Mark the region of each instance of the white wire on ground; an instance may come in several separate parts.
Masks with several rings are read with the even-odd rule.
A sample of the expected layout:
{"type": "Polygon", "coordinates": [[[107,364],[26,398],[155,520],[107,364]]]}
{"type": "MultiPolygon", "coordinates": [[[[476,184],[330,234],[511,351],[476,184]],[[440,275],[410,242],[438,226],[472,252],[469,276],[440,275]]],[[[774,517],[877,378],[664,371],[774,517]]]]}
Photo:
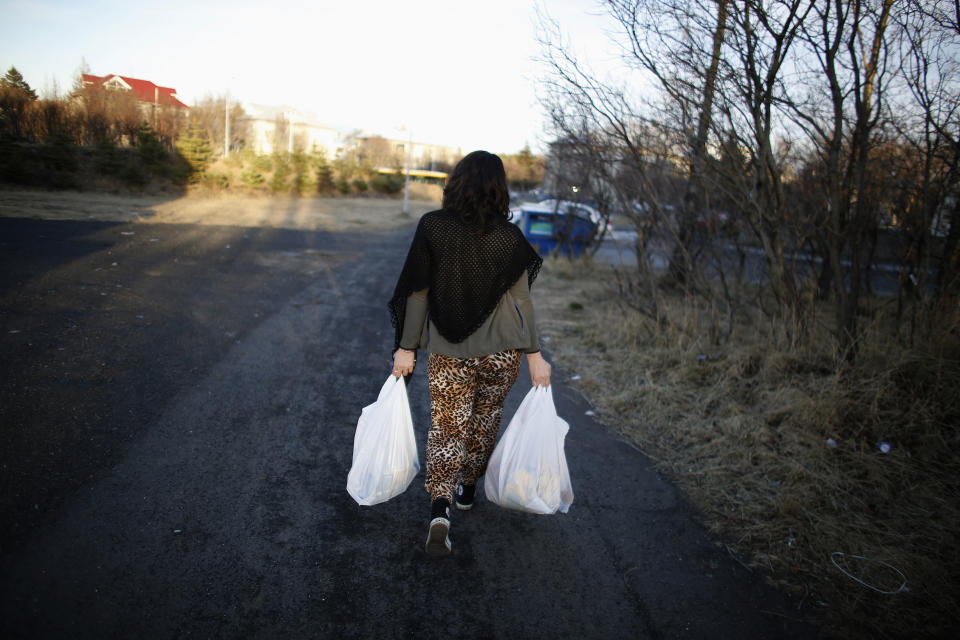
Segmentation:
{"type": "Polygon", "coordinates": [[[906,577],[900,570],[885,562],[858,555],[848,554],[838,551],[831,553],[831,562],[845,575],[864,586],[878,593],[888,595],[894,595],[908,590],[906,577]],[[884,590],[878,588],[868,583],[853,575],[839,565],[836,559],[838,557],[847,557],[874,563],[887,567],[898,574],[902,579],[902,583],[899,588],[894,591],[884,590]]]}

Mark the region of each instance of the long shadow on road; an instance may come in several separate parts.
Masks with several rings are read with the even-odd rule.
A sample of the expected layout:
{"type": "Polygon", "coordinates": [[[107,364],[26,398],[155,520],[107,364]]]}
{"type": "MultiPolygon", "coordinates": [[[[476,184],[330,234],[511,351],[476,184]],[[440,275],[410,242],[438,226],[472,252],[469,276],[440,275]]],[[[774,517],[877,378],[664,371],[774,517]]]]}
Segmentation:
{"type": "MultiPolygon", "coordinates": [[[[554,393],[559,412],[571,423],[566,449],[577,499],[568,514],[546,517],[504,511],[479,498],[473,511],[453,514],[453,556],[437,561],[422,552],[429,506],[420,475],[402,496],[376,507],[358,507],[345,491],[356,419],[388,375],[392,333],[385,307],[411,234],[332,234],[274,230],[130,225],[136,236],[121,236],[119,228],[97,229],[87,243],[109,233],[111,248],[45,264],[40,257],[35,277],[13,283],[2,296],[3,438],[17,446],[4,449],[3,513],[21,524],[6,527],[0,570],[0,630],[4,637],[313,637],[808,638],[816,635],[798,620],[795,606],[741,566],[700,526],[676,489],[657,475],[645,457],[586,415],[588,405],[557,370],[554,393]],[[59,366],[77,381],[96,359],[111,361],[113,374],[94,379],[89,402],[79,403],[47,369],[59,366]],[[50,438],[67,443],[38,476],[15,457],[41,460],[50,438]],[[52,287],[62,292],[80,281],[92,291],[55,304],[43,296],[52,287]],[[116,294],[110,306],[98,299],[108,283],[134,290],[127,298],[116,294]],[[72,420],[88,424],[80,438],[61,436],[72,420]],[[53,320],[77,306],[70,334],[53,320]],[[20,397],[61,407],[29,412],[20,397]],[[112,279],[98,280],[96,265],[115,263],[112,279]],[[60,348],[82,352],[75,362],[55,360],[60,348]],[[42,494],[51,500],[33,518],[30,503],[42,494]],[[24,486],[8,480],[7,467],[19,470],[24,486]],[[134,325],[121,330],[111,313],[134,325]]],[[[410,383],[411,401],[422,458],[428,415],[426,382],[420,370],[410,383]]],[[[504,412],[508,419],[530,385],[523,371],[504,412]]],[[[17,221],[0,221],[4,234],[17,231],[17,221]]],[[[3,260],[33,260],[23,252],[3,260]]]]}

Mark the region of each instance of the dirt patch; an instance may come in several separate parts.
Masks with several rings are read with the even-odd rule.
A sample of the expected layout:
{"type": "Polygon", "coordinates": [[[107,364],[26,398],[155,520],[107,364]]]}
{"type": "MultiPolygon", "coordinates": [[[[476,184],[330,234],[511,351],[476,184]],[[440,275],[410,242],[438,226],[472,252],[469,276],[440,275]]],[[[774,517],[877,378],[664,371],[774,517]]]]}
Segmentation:
{"type": "Polygon", "coordinates": [[[746,565],[802,599],[804,611],[834,637],[938,637],[958,623],[958,558],[954,541],[960,533],[958,442],[960,359],[956,344],[925,350],[900,347],[878,330],[868,342],[856,367],[840,364],[826,348],[786,349],[759,316],[739,318],[740,327],[728,343],[718,347],[709,337],[709,309],[699,309],[695,300],[665,300],[658,318],[643,316],[620,296],[610,267],[553,259],[548,261],[534,290],[541,336],[559,365],[576,376],[574,380],[595,407],[599,418],[643,449],[686,493],[704,521],[746,565]]]}
{"type": "Polygon", "coordinates": [[[394,198],[323,198],[226,194],[177,196],[151,195],[124,195],[101,193],[0,190],[0,216],[36,219],[63,220],[92,220],[110,222],[147,222],[165,224],[198,224],[336,231],[385,230],[409,226],[423,214],[440,206],[438,201],[411,200],[407,216],[402,214],[402,200],[394,198]]]}

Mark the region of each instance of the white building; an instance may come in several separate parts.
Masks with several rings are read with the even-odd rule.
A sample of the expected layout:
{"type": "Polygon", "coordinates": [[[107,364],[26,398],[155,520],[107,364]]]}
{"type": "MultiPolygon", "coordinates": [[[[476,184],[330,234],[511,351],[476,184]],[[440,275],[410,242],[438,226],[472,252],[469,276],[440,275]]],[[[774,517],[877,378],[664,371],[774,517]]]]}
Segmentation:
{"type": "Polygon", "coordinates": [[[356,138],[361,147],[376,140],[380,140],[388,146],[396,161],[387,163],[378,158],[380,165],[396,164],[401,167],[406,165],[407,147],[410,146],[410,168],[431,171],[445,168],[448,170],[462,155],[461,148],[434,144],[415,140],[390,138],[365,133],[356,138]]]}
{"type": "Polygon", "coordinates": [[[323,149],[329,158],[335,158],[349,143],[352,138],[351,131],[323,124],[314,113],[300,110],[285,105],[273,106],[245,103],[243,107],[248,128],[247,146],[257,154],[268,155],[276,152],[311,151],[315,149],[323,149]]]}
{"type": "Polygon", "coordinates": [[[259,155],[267,155],[277,152],[310,151],[322,148],[330,159],[337,158],[345,149],[355,149],[363,153],[376,149],[377,165],[402,167],[406,164],[407,148],[411,147],[411,168],[424,170],[449,169],[462,155],[460,148],[433,144],[416,140],[389,138],[354,128],[340,127],[324,124],[314,113],[283,105],[277,106],[243,103],[247,128],[247,147],[259,155]],[[391,157],[389,162],[385,160],[385,156],[391,157]]]}

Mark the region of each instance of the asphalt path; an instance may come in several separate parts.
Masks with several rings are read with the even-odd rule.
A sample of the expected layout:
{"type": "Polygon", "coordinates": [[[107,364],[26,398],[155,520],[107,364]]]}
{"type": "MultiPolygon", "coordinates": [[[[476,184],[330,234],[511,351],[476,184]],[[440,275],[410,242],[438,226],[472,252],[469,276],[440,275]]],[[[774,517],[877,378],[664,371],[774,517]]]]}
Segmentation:
{"type": "MultiPolygon", "coordinates": [[[[570,373],[555,367],[554,395],[559,413],[571,424],[566,449],[576,499],[567,515],[539,516],[503,510],[480,498],[472,511],[453,514],[451,557],[432,559],[422,550],[430,512],[421,473],[403,495],[375,507],[359,507],[344,490],[359,409],[373,401],[388,373],[392,332],[385,306],[412,232],[349,234],[248,228],[0,219],[0,438],[0,509],[0,636],[7,638],[341,638],[812,638],[816,633],[798,621],[797,604],[766,586],[761,576],[746,569],[702,527],[678,490],[656,473],[647,457],[588,416],[589,403],[564,381],[570,373]]],[[[411,402],[422,462],[429,408],[422,366],[410,381],[411,402]]],[[[508,419],[531,384],[525,369],[506,403],[508,419]]]]}

